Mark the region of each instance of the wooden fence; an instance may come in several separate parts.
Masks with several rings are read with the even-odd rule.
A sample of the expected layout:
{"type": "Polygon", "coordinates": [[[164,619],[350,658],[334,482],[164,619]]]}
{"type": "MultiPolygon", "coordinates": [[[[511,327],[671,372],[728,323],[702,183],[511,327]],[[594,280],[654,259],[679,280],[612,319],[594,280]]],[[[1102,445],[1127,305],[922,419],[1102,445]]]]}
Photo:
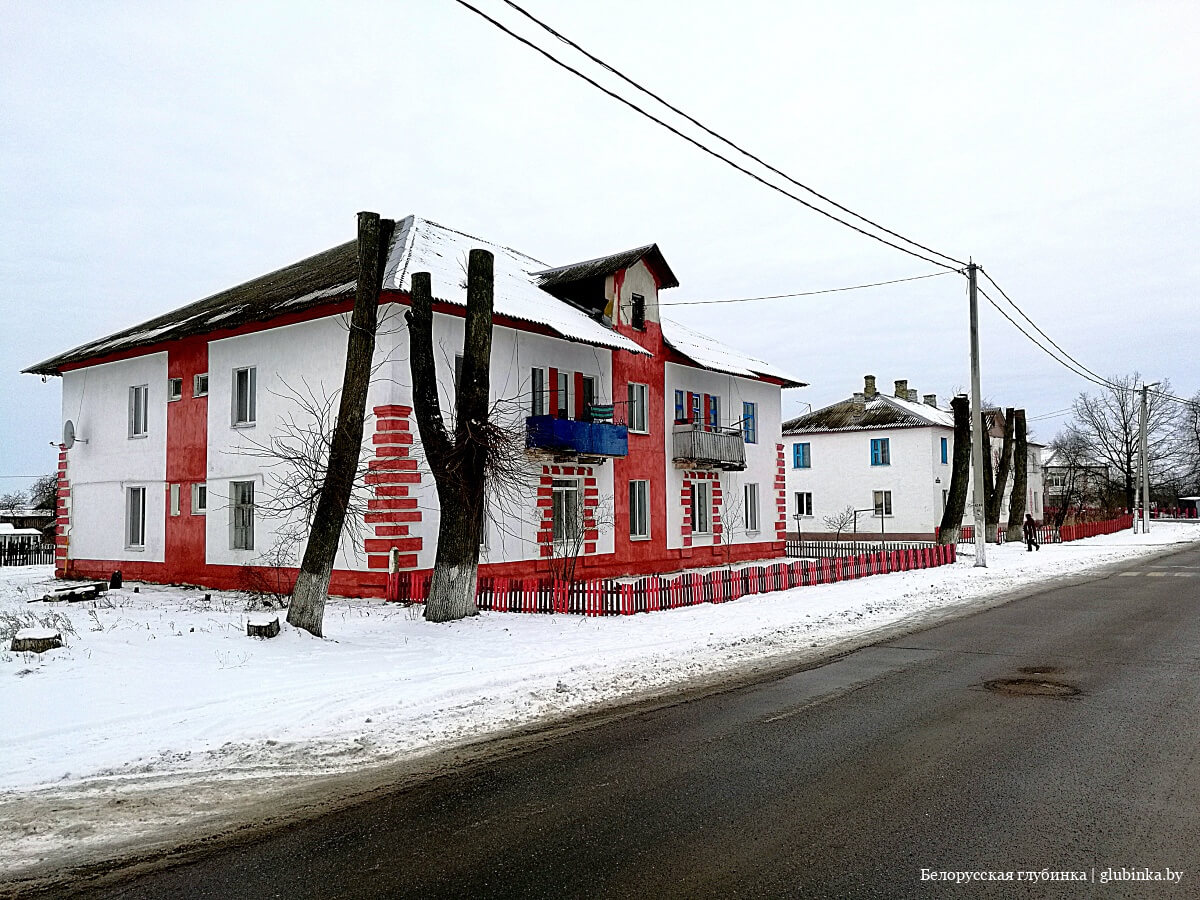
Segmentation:
{"type": "MultiPolygon", "coordinates": [[[[480,610],[532,613],[561,613],[591,616],[625,615],[735,600],[744,596],[862,578],[878,574],[935,567],[955,562],[956,547],[927,544],[917,549],[876,550],[870,553],[710,571],[681,573],[671,577],[649,576],[631,581],[604,579],[571,582],[545,578],[480,577],[477,584],[476,601],[480,610]]],[[[428,573],[402,572],[388,575],[386,599],[393,602],[422,603],[427,599],[432,576],[428,573]]]]}
{"type": "Polygon", "coordinates": [[[55,561],[55,549],[54,545],[42,546],[13,545],[8,547],[0,548],[0,566],[53,565],[55,561]]]}
{"type": "Polygon", "coordinates": [[[1086,522],[1073,525],[1065,525],[1060,528],[1061,540],[1065,542],[1114,533],[1132,528],[1133,515],[1124,515],[1113,519],[1094,522],[1086,522]]]}
{"type": "Polygon", "coordinates": [[[788,540],[785,545],[785,555],[792,558],[832,558],[863,555],[880,551],[905,550],[919,550],[934,545],[930,541],[861,541],[817,540],[788,540]]]}

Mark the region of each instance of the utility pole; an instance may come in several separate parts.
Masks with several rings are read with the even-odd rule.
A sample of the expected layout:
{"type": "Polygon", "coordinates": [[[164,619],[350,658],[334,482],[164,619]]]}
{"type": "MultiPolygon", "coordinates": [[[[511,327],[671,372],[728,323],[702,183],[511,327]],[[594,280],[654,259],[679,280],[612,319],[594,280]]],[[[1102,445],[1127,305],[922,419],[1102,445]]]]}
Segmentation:
{"type": "Polygon", "coordinates": [[[986,567],[986,537],[984,467],[984,453],[990,451],[984,430],[981,394],[978,314],[977,265],[971,261],[967,267],[969,287],[971,375],[972,447],[972,464],[974,469],[972,501],[976,551],[975,567],[986,567]]]}
{"type": "Polygon", "coordinates": [[[1140,450],[1141,486],[1142,532],[1147,533],[1149,529],[1149,512],[1150,492],[1148,462],[1148,438],[1147,434],[1148,424],[1148,389],[1152,386],[1157,386],[1158,382],[1153,385],[1143,384],[1141,391],[1140,418],[1140,450]]]}

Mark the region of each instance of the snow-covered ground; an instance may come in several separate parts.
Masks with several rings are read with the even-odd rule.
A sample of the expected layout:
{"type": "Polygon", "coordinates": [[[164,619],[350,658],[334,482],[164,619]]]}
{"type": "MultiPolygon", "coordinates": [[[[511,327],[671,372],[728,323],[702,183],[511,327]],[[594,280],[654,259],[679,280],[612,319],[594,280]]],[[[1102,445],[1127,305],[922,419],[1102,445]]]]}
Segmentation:
{"type": "Polygon", "coordinates": [[[54,583],[49,567],[0,568],[0,626],[4,646],[19,627],[54,627],[62,630],[65,646],[40,655],[0,652],[0,695],[4,725],[0,738],[0,836],[5,846],[0,876],[73,851],[101,851],[119,836],[124,846],[183,824],[188,818],[233,808],[215,798],[234,795],[238,784],[261,792],[316,775],[344,775],[589,708],[826,649],[903,623],[918,623],[991,602],[1004,594],[1166,549],[1169,544],[1200,541],[1200,525],[1156,523],[1148,536],[1128,532],[1025,552],[1021,545],[989,546],[986,570],[963,554],[956,565],[749,597],[730,603],[614,618],[487,613],[455,624],[429,625],[420,612],[371,601],[332,601],[327,608],[323,641],[286,626],[274,640],[247,639],[242,602],[233,594],[167,587],[126,585],[90,603],[32,603],[54,583]]]}

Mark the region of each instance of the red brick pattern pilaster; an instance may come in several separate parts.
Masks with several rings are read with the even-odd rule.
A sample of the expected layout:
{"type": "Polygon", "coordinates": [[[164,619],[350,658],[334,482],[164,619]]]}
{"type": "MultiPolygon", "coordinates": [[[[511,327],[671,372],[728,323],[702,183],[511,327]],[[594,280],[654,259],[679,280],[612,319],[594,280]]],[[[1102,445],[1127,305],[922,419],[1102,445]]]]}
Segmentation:
{"type": "Polygon", "coordinates": [[[553,557],[553,482],[556,477],[576,477],[582,479],[583,491],[583,556],[597,553],[598,529],[595,516],[599,500],[597,481],[592,468],[587,466],[570,466],[548,465],[542,467],[537,490],[536,505],[539,514],[537,520],[539,527],[537,539],[541,559],[553,557]]]}
{"type": "Polygon", "coordinates": [[[775,529],[777,540],[782,541],[786,539],[787,519],[787,504],[786,475],[784,445],[780,442],[777,446],[777,467],[775,481],[777,512],[775,529]]]}
{"type": "Polygon", "coordinates": [[[63,445],[59,445],[59,453],[57,478],[55,539],[55,575],[60,578],[65,575],[69,557],[70,523],[71,502],[68,469],[68,449],[63,445]]]}
{"type": "Polygon", "coordinates": [[[422,482],[417,460],[412,457],[413,433],[410,419],[412,408],[399,405],[374,406],[375,430],[372,440],[375,448],[374,459],[369,461],[365,481],[372,489],[373,498],[368,501],[368,511],[364,517],[367,525],[373,527],[375,538],[366,538],[365,543],[369,570],[384,570],[388,569],[390,552],[394,547],[400,552],[399,565],[401,569],[417,568],[417,552],[422,549],[423,538],[410,535],[410,529],[422,521],[423,513],[418,507],[418,500],[409,493],[422,482]]]}
{"type": "Polygon", "coordinates": [[[680,502],[683,515],[681,529],[683,547],[688,548],[692,547],[691,510],[691,488],[693,481],[712,480],[710,519],[714,546],[722,543],[723,527],[720,511],[723,498],[722,487],[718,473],[710,471],[694,471],[688,470],[683,472],[683,481],[680,498],[680,502]]]}

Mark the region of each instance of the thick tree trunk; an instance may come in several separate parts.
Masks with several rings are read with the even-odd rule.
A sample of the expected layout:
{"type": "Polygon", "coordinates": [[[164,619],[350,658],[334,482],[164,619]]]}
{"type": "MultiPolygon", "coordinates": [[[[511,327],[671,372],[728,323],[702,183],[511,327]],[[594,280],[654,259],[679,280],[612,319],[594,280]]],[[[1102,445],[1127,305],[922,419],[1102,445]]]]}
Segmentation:
{"type": "MultiPolygon", "coordinates": [[[[985,516],[987,527],[987,537],[989,541],[998,541],[998,529],[1005,491],[1010,471],[1012,459],[1015,412],[1013,408],[1007,408],[1005,412],[1005,420],[1002,451],[994,481],[989,484],[985,516]]],[[[987,469],[990,469],[990,440],[987,455],[987,469]]]]}
{"type": "Polygon", "coordinates": [[[490,444],[490,360],[493,307],[493,255],[486,250],[472,250],[469,257],[467,312],[462,368],[456,388],[455,431],[452,441],[441,417],[433,355],[431,279],[428,273],[413,273],[411,292],[411,308],[408,314],[414,407],[422,444],[439,493],[440,519],[437,550],[425,618],[433,622],[450,621],[477,614],[475,598],[481,529],[486,495],[486,473],[490,444]]]}
{"type": "Polygon", "coordinates": [[[1026,413],[1022,408],[1014,411],[1010,410],[1010,416],[1014,417],[1015,446],[1013,456],[1013,483],[1006,536],[1007,541],[1019,543],[1023,538],[1023,523],[1026,510],[1028,459],[1028,447],[1026,413]]]}
{"type": "Polygon", "coordinates": [[[310,528],[306,549],[291,596],[287,619],[288,623],[320,637],[329,583],[361,454],[367,396],[374,351],[379,299],[387,256],[394,228],[394,221],[381,219],[376,213],[360,212],[358,216],[358,274],[355,301],[348,338],[346,365],[338,414],[322,489],[310,528]]]}
{"type": "Polygon", "coordinates": [[[960,534],[970,479],[970,465],[971,447],[969,402],[966,396],[959,395],[950,402],[954,415],[954,443],[951,478],[946,506],[942,518],[939,533],[939,544],[957,544],[960,534]]]}

